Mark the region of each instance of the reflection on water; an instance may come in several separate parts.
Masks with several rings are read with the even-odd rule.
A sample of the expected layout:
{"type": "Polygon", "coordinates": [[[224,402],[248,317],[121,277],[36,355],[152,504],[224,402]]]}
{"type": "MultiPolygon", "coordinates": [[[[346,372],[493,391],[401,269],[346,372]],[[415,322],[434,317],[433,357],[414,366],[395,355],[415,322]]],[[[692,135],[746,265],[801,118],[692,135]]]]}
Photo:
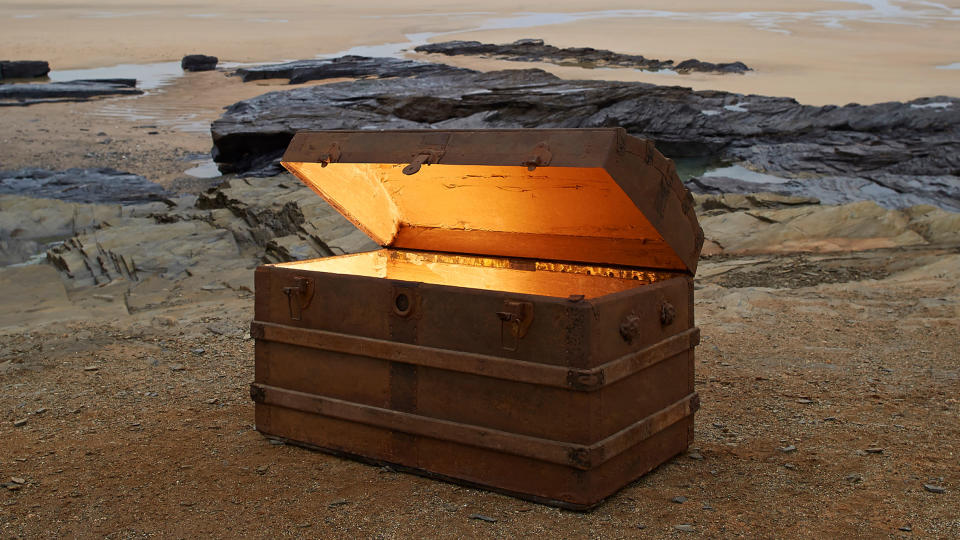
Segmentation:
{"type": "Polygon", "coordinates": [[[673,158],[674,163],[679,177],[684,182],[693,177],[698,177],[703,175],[708,171],[719,166],[719,164],[715,158],[709,157],[684,157],[682,158],[673,158]]]}
{"type": "Polygon", "coordinates": [[[188,175],[197,178],[215,178],[222,175],[213,160],[209,158],[195,163],[198,163],[192,168],[183,172],[188,175]]]}
{"type": "Polygon", "coordinates": [[[158,103],[154,101],[146,101],[137,99],[139,95],[126,98],[113,99],[106,103],[97,111],[98,115],[108,118],[117,118],[132,122],[146,122],[172,128],[189,133],[208,133],[210,129],[210,123],[206,119],[210,109],[209,106],[181,102],[173,104],[158,103]]]}
{"type": "Polygon", "coordinates": [[[674,158],[674,162],[680,179],[685,182],[694,177],[721,177],[730,178],[746,182],[768,184],[781,184],[790,181],[790,179],[753,171],[740,165],[729,165],[711,157],[690,157],[688,158],[674,158]]]}
{"type": "Polygon", "coordinates": [[[183,75],[180,62],[162,62],[147,64],[121,64],[107,67],[67,70],[52,70],[48,75],[50,80],[56,82],[69,81],[85,79],[137,78],[137,87],[142,90],[153,90],[170,83],[174,79],[183,75]]]}
{"type": "Polygon", "coordinates": [[[780,177],[768,174],[761,173],[750,170],[740,165],[724,166],[706,171],[703,175],[705,177],[722,177],[731,178],[751,183],[780,184],[790,181],[790,179],[780,177]]]}
{"type": "Polygon", "coordinates": [[[323,59],[330,59],[350,55],[373,57],[398,57],[402,56],[403,51],[425,43],[427,38],[431,37],[436,34],[426,33],[421,35],[426,36],[420,43],[414,44],[414,34],[409,34],[405,36],[410,41],[404,42],[399,42],[374,45],[365,45],[357,46],[334,53],[317,55],[316,58],[323,59]]]}

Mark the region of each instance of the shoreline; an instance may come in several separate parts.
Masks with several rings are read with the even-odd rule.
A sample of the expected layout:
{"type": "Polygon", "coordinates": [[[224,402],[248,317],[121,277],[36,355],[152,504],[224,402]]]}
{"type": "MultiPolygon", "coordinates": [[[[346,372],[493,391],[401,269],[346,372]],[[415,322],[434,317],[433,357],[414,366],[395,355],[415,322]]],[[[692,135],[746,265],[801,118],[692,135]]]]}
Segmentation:
{"type": "MultiPolygon", "coordinates": [[[[42,0],[29,7],[0,7],[0,48],[11,59],[47,59],[55,71],[86,68],[178,61],[185,53],[215,54],[224,62],[276,62],[334,55],[355,50],[364,54],[427,42],[461,39],[503,44],[522,38],[539,38],[559,47],[586,46],[661,59],[696,59],[713,62],[742,61],[757,71],[745,76],[697,74],[671,75],[625,70],[605,71],[532,64],[564,78],[635,81],[750,94],[793,97],[801,103],[815,105],[857,103],[868,104],[954,94],[960,86],[960,69],[937,69],[960,62],[955,35],[960,27],[960,16],[935,19],[940,10],[915,1],[902,3],[902,21],[876,7],[868,9],[863,2],[771,2],[761,11],[747,1],[730,2],[719,13],[710,1],[696,0],[678,8],[665,1],[651,2],[641,17],[628,1],[613,2],[602,12],[583,12],[580,4],[567,0],[548,5],[531,5],[525,13],[505,1],[494,0],[481,12],[469,12],[442,0],[419,0],[401,10],[385,1],[347,7],[334,14],[322,13],[306,0],[282,0],[269,12],[249,0],[229,4],[224,0],[210,0],[197,4],[176,2],[154,10],[136,9],[115,0],[103,2],[103,12],[92,12],[77,1],[58,2],[42,0]],[[257,37],[241,41],[238,34],[257,37]]],[[[445,63],[482,70],[516,67],[515,63],[451,57],[445,63]]],[[[953,0],[946,9],[960,13],[960,1],[953,0]]]]}

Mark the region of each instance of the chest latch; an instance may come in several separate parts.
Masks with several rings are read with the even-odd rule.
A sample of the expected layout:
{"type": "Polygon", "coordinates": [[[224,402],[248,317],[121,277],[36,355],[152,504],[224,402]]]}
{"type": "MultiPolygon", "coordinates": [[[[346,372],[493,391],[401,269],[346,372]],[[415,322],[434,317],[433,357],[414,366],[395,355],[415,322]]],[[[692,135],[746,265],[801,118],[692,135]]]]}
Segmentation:
{"type": "Polygon", "coordinates": [[[402,173],[405,175],[412,175],[418,172],[423,164],[437,164],[443,156],[444,152],[442,149],[424,149],[412,158],[411,163],[402,169],[402,173]]]}
{"type": "Polygon", "coordinates": [[[282,288],[283,292],[287,297],[289,313],[290,318],[297,321],[301,320],[303,310],[308,307],[312,299],[314,291],[313,279],[301,276],[293,278],[294,285],[282,288]]]}
{"type": "Polygon", "coordinates": [[[525,302],[509,300],[504,300],[503,310],[496,313],[501,322],[501,344],[503,349],[511,352],[518,350],[520,341],[526,334],[533,320],[533,304],[529,302],[525,302]]]}

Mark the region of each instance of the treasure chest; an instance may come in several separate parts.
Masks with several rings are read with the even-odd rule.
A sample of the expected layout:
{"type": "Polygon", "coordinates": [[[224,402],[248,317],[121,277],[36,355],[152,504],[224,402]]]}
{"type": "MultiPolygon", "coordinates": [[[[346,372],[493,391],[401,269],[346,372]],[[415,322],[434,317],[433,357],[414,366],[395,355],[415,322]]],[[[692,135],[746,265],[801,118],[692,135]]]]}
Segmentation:
{"type": "Polygon", "coordinates": [[[251,386],[257,429],[265,435],[336,454],[573,509],[588,509],[635,479],[689,447],[698,400],[694,387],[694,348],[700,340],[693,318],[693,279],[703,238],[688,194],[671,163],[651,143],[612,129],[303,132],[294,136],[282,160],[285,167],[384,248],[376,251],[258,267],[255,278],[255,381],[251,386]]]}

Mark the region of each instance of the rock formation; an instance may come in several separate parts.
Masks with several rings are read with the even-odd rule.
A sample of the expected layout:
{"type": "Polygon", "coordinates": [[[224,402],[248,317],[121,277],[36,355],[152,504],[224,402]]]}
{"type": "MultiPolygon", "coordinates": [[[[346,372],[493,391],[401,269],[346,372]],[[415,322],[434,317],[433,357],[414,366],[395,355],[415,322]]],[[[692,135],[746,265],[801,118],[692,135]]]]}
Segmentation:
{"type": "MultiPolygon", "coordinates": [[[[199,196],[174,196],[162,202],[130,204],[92,204],[0,194],[0,266],[21,263],[44,255],[58,270],[70,289],[122,280],[137,284],[156,277],[168,283],[203,275],[208,280],[227,271],[245,281],[256,264],[308,259],[377,249],[377,245],[297,179],[287,174],[269,178],[230,178],[199,196]]],[[[954,245],[960,243],[960,215],[927,205],[892,211],[869,201],[826,207],[813,198],[765,193],[749,194],[696,194],[695,202],[706,237],[703,255],[796,252],[825,252],[896,247],[954,245]]]]}
{"type": "Polygon", "coordinates": [[[245,82],[267,79],[288,79],[291,84],[298,84],[311,81],[338,78],[381,78],[425,76],[447,73],[474,72],[442,64],[428,63],[390,58],[373,58],[349,55],[332,59],[322,59],[302,60],[284,63],[239,68],[233,73],[245,82]]]}
{"type": "Polygon", "coordinates": [[[191,54],[183,57],[181,61],[181,68],[185,71],[210,71],[215,69],[219,61],[218,57],[199,54],[191,54]]]}
{"type": "MultiPolygon", "coordinates": [[[[422,129],[622,126],[633,135],[652,139],[668,157],[707,156],[721,161],[736,162],[802,182],[819,177],[855,179],[861,186],[842,189],[846,194],[872,186],[901,193],[917,191],[918,197],[905,203],[925,202],[951,208],[957,204],[956,187],[960,170],[960,99],[947,97],[922,98],[905,103],[894,102],[872,105],[806,106],[791,99],[625,82],[563,80],[541,70],[508,70],[483,73],[433,64],[346,56],[336,61],[323,61],[322,66],[335,66],[339,73],[380,74],[376,66],[394,66],[402,62],[407,75],[388,70],[389,78],[372,78],[269,93],[231,105],[211,127],[214,144],[213,156],[221,171],[257,175],[278,174],[278,160],[295,131],[315,129],[422,129]]],[[[274,73],[297,74],[292,63],[275,68],[274,73]]]]}
{"type": "Polygon", "coordinates": [[[903,208],[923,204],[935,204],[947,210],[960,211],[960,177],[952,175],[907,177],[895,175],[880,175],[869,180],[864,178],[827,176],[799,179],[786,179],[776,182],[751,182],[717,175],[691,178],[686,185],[694,193],[719,194],[768,192],[788,196],[812,197],[824,204],[836,205],[869,199],[889,208],[903,208]]]}
{"type": "Polygon", "coordinates": [[[46,251],[46,257],[58,270],[71,288],[105,284],[118,279],[139,282],[151,277],[176,280],[202,273],[213,275],[226,268],[251,268],[259,262],[277,262],[306,259],[376,249],[376,245],[311,190],[288,174],[275,178],[231,179],[199,196],[173,197],[162,202],[130,204],[88,204],[15,195],[0,195],[0,266],[24,262],[46,251]]]}
{"type": "Polygon", "coordinates": [[[607,50],[586,47],[568,48],[560,48],[546,44],[541,39],[521,39],[509,44],[488,44],[475,41],[452,41],[422,45],[415,48],[416,52],[441,54],[449,56],[482,56],[512,61],[535,62],[546,62],[561,65],[571,65],[587,68],[604,68],[608,67],[629,68],[649,71],[672,70],[680,73],[699,72],[732,73],[742,73],[752,70],[741,62],[723,63],[702,62],[695,59],[689,59],[676,64],[671,60],[650,59],[640,55],[622,54],[607,50]]]}
{"type": "Polygon", "coordinates": [[[143,94],[142,90],[136,89],[136,79],[93,79],[36,84],[18,84],[0,85],[0,106],[27,105],[48,102],[71,101],[82,101],[98,96],[143,94]]]}
{"type": "Polygon", "coordinates": [[[17,170],[0,171],[0,194],[15,194],[33,197],[58,199],[71,202],[134,204],[156,201],[162,201],[173,196],[160,186],[139,175],[107,168],[81,169],[76,168],[59,171],[53,171],[36,168],[25,168],[17,170]]]}
{"type": "Polygon", "coordinates": [[[39,78],[44,77],[49,73],[50,69],[48,62],[44,61],[34,61],[30,60],[22,61],[16,61],[0,60],[0,80],[5,79],[39,78]]]}

